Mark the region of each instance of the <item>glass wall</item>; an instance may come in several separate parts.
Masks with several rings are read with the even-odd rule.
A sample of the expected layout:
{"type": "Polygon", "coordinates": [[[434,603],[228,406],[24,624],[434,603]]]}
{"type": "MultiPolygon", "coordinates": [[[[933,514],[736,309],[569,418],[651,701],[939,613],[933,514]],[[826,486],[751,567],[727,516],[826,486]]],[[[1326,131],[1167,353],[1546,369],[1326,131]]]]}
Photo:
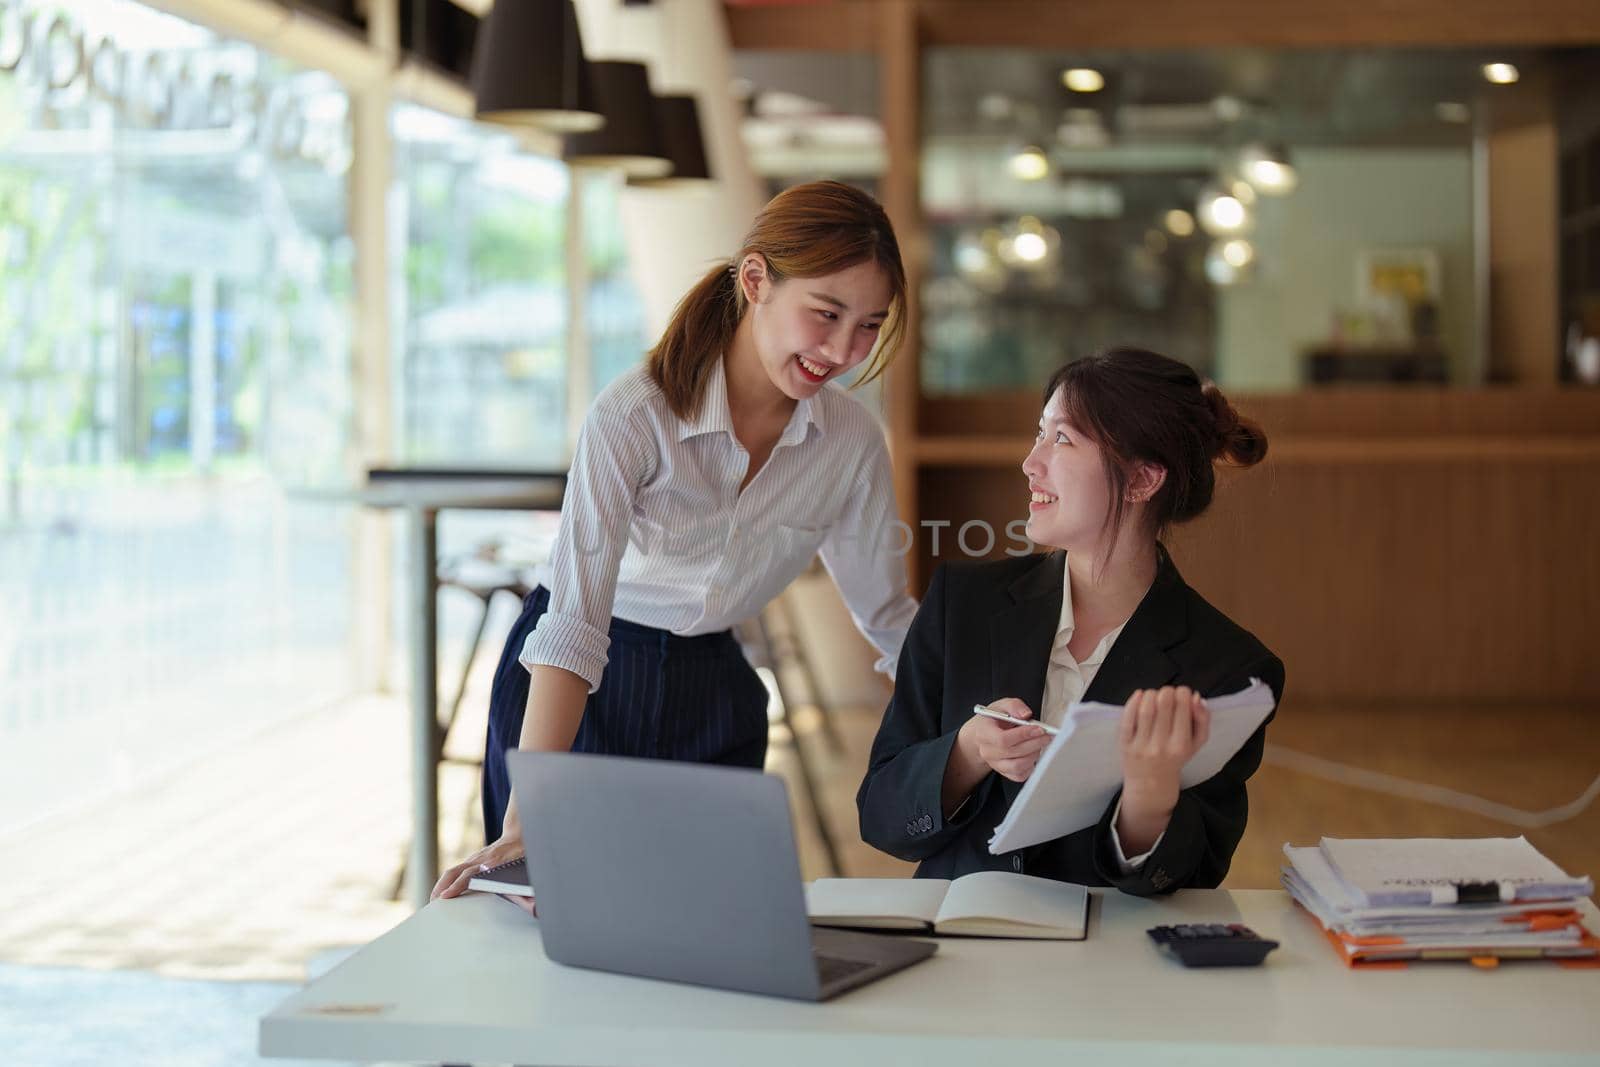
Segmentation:
{"type": "Polygon", "coordinates": [[[23,824],[102,789],[126,785],[350,686],[345,643],[350,616],[348,514],[329,505],[294,503],[293,491],[337,482],[349,459],[352,434],[351,319],[352,247],[347,224],[346,179],[351,150],[346,94],[330,79],[129,2],[12,2],[0,10],[0,460],[0,603],[1,750],[0,824],[23,824]]]}
{"type": "Polygon", "coordinates": [[[653,339],[647,338],[643,306],[631,276],[618,201],[624,184],[621,175],[611,172],[593,172],[584,174],[582,188],[584,274],[586,286],[586,321],[591,399],[620,374],[641,362],[653,339]]]}
{"type": "MultiPolygon", "coordinates": [[[[574,208],[567,169],[494,129],[402,102],[391,108],[392,189],[387,201],[393,442],[357,441],[354,260],[349,204],[353,145],[350,95],[332,77],[128,0],[0,0],[0,602],[0,755],[0,831],[38,820],[103,790],[126,787],[355,688],[356,596],[358,530],[354,506],[336,499],[359,479],[366,449],[378,445],[389,465],[565,469],[569,454],[572,394],[567,221],[574,208]]],[[[578,373],[597,390],[643,356],[642,309],[630,281],[612,179],[600,175],[583,201],[585,313],[594,359],[578,373]]],[[[451,557],[531,526],[527,515],[483,515],[445,525],[440,550],[451,557]]],[[[447,663],[475,626],[475,602],[445,595],[441,641],[447,663]]],[[[411,576],[406,552],[390,552],[395,589],[411,576]]],[[[396,597],[391,639],[397,647],[410,623],[396,597]]]]}
{"type": "MultiPolygon", "coordinates": [[[[1036,388],[1060,362],[1117,343],[1163,350],[1237,390],[1283,390],[1354,381],[1482,383],[1485,369],[1479,318],[1473,171],[1475,129],[1496,86],[1485,77],[1487,55],[1457,50],[1106,52],[1069,53],[949,48],[929,50],[924,65],[923,200],[933,246],[924,298],[923,386],[929,394],[1036,388]]],[[[1539,57],[1521,52],[1508,57],[1535,71],[1539,57]]]]}
{"type": "Polygon", "coordinates": [[[395,387],[400,461],[411,465],[546,469],[563,469],[566,463],[567,305],[565,246],[568,176],[561,163],[520,153],[508,135],[403,102],[392,111],[396,186],[394,231],[406,234],[404,242],[395,242],[395,387]]]}

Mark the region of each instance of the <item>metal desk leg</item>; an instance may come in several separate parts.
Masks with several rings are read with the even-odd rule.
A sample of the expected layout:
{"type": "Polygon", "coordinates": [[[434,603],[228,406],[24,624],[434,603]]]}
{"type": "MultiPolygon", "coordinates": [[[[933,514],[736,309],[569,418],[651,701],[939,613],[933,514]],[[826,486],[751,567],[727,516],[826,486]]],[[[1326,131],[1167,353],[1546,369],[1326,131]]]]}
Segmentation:
{"type": "Polygon", "coordinates": [[[411,857],[408,866],[408,897],[413,907],[420,909],[428,903],[431,889],[438,876],[438,830],[437,793],[439,754],[439,733],[437,715],[437,510],[425,506],[407,508],[413,559],[412,595],[410,599],[411,687],[412,779],[413,800],[411,857]]]}

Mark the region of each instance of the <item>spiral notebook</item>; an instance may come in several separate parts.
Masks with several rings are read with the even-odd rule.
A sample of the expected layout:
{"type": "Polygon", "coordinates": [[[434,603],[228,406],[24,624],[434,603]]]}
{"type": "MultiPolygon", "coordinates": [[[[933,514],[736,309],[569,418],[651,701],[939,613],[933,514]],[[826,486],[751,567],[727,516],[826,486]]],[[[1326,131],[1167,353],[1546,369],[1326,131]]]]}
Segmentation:
{"type": "Polygon", "coordinates": [[[468,889],[510,895],[533,897],[534,893],[529,881],[525,859],[520,858],[484,871],[473,877],[468,884],[468,889]]]}

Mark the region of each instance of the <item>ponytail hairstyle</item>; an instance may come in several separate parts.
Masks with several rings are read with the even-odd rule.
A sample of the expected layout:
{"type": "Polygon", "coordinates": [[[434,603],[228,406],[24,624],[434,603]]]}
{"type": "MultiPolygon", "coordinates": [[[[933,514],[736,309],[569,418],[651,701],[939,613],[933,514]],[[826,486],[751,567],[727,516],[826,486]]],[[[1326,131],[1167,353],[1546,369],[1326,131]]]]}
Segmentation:
{"type": "Polygon", "coordinates": [[[895,354],[904,330],[906,279],[898,243],[885,211],[872,197],[851,186],[833,181],[818,181],[792,187],[772,199],[758,215],[733,261],[710,270],[678,304],[660,341],[648,352],[646,368],[678,418],[689,419],[697,415],[714,363],[724,357],[748,304],[737,278],[738,266],[752,253],[766,260],[767,275],[775,284],[794,277],[822,277],[872,260],[883,270],[892,288],[890,309],[874,351],[856,384],[865,384],[882,375],[895,354]]]}
{"type": "Polygon", "coordinates": [[[1118,347],[1067,364],[1053,374],[1044,391],[1044,404],[1060,389],[1067,422],[1101,446],[1112,510],[1106,522],[1113,541],[1120,531],[1127,509],[1126,493],[1134,466],[1147,462],[1164,468],[1165,478],[1149,503],[1150,525],[1159,539],[1171,525],[1199,517],[1211,503],[1215,486],[1214,462],[1246,467],[1261,462],[1267,451],[1267,437],[1259,424],[1240,415],[1212,381],[1203,382],[1188,365],[1150,351],[1118,347]]]}

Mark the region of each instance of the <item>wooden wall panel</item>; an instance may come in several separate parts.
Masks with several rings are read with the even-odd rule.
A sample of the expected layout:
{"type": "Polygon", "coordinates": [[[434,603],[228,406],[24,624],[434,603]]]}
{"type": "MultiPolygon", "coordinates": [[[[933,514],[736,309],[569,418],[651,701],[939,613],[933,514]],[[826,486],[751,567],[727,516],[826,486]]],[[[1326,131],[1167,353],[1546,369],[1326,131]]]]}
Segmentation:
{"type": "Polygon", "coordinates": [[[1171,537],[1173,551],[1190,581],[1223,610],[1255,631],[1287,661],[1296,693],[1320,702],[1443,701],[1469,703],[1594,701],[1600,698],[1600,519],[1600,455],[1559,461],[1438,461],[1376,465],[1360,462],[1271,460],[1256,470],[1229,473],[1211,513],[1171,537]]]}
{"type": "Polygon", "coordinates": [[[920,386],[921,311],[920,298],[926,255],[920,236],[924,233],[920,183],[921,93],[919,25],[913,0],[887,0],[877,7],[881,109],[888,147],[889,164],[882,181],[881,200],[899,239],[906,278],[906,292],[901,349],[886,375],[884,393],[897,501],[903,522],[912,523],[917,512],[915,469],[909,458],[915,447],[920,386]]]}
{"type": "MultiPolygon", "coordinates": [[[[1223,610],[1252,630],[1285,658],[1295,697],[1315,703],[1444,702],[1461,704],[1600,702],[1600,395],[1583,391],[1419,396],[1383,391],[1321,409],[1314,394],[1255,405],[1273,440],[1267,462],[1252,470],[1223,472],[1213,510],[1168,539],[1187,579],[1223,610]],[[1328,420],[1342,416],[1353,426],[1341,435],[1328,420]]],[[[937,558],[923,529],[915,557],[924,582],[935,562],[964,556],[953,535],[963,522],[982,519],[998,530],[1025,514],[1025,483],[1018,468],[1029,440],[1010,435],[921,441],[918,487],[922,520],[947,520],[937,558]]],[[[1010,543],[1003,539],[989,555],[1000,555],[1010,543]]]]}
{"type": "MultiPolygon", "coordinates": [[[[1053,49],[1136,48],[1548,45],[1600,43],[1600,17],[1592,0],[1532,0],[1512,6],[1497,0],[1388,0],[1382,3],[1326,0],[1290,6],[1278,0],[1215,0],[1202,4],[1175,0],[917,0],[927,44],[939,46],[1024,47],[1053,49]]],[[[897,0],[824,0],[815,3],[753,4],[732,0],[726,5],[731,37],[736,48],[844,51],[874,48],[871,8],[897,0]]]]}
{"type": "Polygon", "coordinates": [[[1531,385],[1555,385],[1563,351],[1559,327],[1559,283],[1560,279],[1558,185],[1559,136],[1556,121],[1556,104],[1549,78],[1541,72],[1494,99],[1488,142],[1489,370],[1493,380],[1531,385]]]}
{"type": "MultiPolygon", "coordinates": [[[[1239,411],[1261,422],[1271,434],[1292,438],[1475,438],[1485,436],[1600,435],[1600,393],[1581,389],[1490,388],[1470,390],[1421,387],[1386,388],[1346,387],[1260,395],[1228,393],[1239,411]]],[[[1032,436],[1043,404],[1037,390],[922,398],[918,423],[924,438],[970,437],[976,435],[1012,435],[1023,438],[1032,436]]]]}
{"type": "Polygon", "coordinates": [[[1119,47],[1176,48],[1213,47],[1463,46],[1493,44],[1582,44],[1600,40],[1600,17],[1592,0],[1530,0],[1513,6],[1500,0],[1328,0],[1288,5],[1275,0],[1132,0],[922,0],[928,42],[932,45],[1062,48],[1119,47]]]}

